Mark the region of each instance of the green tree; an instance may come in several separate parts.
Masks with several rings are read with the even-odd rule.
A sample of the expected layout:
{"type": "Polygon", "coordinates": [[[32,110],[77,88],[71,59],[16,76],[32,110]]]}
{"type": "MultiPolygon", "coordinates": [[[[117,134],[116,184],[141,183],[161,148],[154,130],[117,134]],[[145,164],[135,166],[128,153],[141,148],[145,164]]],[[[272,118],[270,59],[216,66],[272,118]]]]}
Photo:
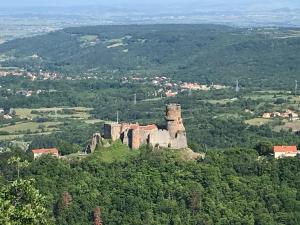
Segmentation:
{"type": "Polygon", "coordinates": [[[273,146],[271,142],[267,141],[261,141],[263,142],[259,142],[255,147],[255,148],[259,155],[263,155],[266,156],[271,154],[272,152],[272,150],[273,146]]]}
{"type": "Polygon", "coordinates": [[[15,225],[24,224],[22,225],[45,224],[54,224],[45,206],[45,201],[44,197],[40,194],[38,190],[33,187],[34,180],[31,179],[29,180],[18,179],[7,185],[1,185],[0,190],[0,224],[15,225]]]}
{"type": "Polygon", "coordinates": [[[14,165],[17,173],[17,179],[12,182],[5,183],[1,183],[0,188],[0,224],[14,225],[25,224],[23,225],[44,224],[53,224],[53,221],[45,205],[45,199],[34,186],[34,179],[20,179],[20,170],[30,165],[26,160],[22,162],[20,157],[13,157],[8,160],[8,164],[14,165]]]}

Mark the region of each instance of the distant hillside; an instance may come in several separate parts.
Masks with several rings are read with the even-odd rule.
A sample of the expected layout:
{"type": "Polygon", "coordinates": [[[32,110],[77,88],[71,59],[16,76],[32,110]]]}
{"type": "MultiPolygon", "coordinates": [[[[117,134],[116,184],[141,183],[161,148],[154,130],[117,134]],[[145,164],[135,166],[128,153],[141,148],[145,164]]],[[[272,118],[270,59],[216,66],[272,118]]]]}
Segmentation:
{"type": "Polygon", "coordinates": [[[239,79],[247,85],[259,85],[266,84],[270,80],[275,82],[279,85],[291,85],[300,73],[300,29],[244,29],[212,25],[139,25],[134,26],[102,26],[70,28],[40,36],[12,41],[0,45],[0,55],[7,56],[10,60],[0,62],[2,66],[18,66],[35,70],[42,69],[63,72],[71,75],[89,71],[90,72],[109,73],[117,75],[123,75],[140,73],[154,76],[158,74],[165,74],[183,80],[206,82],[215,82],[232,83],[235,79],[239,79]]]}

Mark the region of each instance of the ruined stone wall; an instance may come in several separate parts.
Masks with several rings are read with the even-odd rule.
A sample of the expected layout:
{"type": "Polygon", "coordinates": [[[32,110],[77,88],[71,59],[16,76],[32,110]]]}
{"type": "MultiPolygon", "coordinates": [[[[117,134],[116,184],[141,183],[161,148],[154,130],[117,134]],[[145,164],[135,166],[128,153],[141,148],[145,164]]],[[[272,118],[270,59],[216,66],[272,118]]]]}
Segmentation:
{"type": "Polygon", "coordinates": [[[154,147],[161,147],[165,148],[169,147],[171,143],[170,142],[170,135],[168,131],[169,130],[158,130],[158,131],[151,133],[149,137],[149,144],[154,147]]]}
{"type": "Polygon", "coordinates": [[[140,127],[140,139],[141,145],[145,144],[149,144],[149,136],[152,134],[156,133],[158,130],[157,126],[155,125],[156,126],[151,129],[148,129],[144,127],[140,127]]]}
{"type": "Polygon", "coordinates": [[[101,143],[101,134],[99,133],[95,133],[93,136],[91,145],[90,146],[90,150],[92,154],[96,149],[98,145],[99,146],[101,143]]]}
{"type": "Polygon", "coordinates": [[[120,139],[121,129],[121,124],[113,123],[109,124],[109,123],[105,124],[104,125],[104,138],[107,139],[112,139],[110,140],[115,141],[119,139],[120,139]]]}
{"type": "Polygon", "coordinates": [[[187,148],[187,141],[185,129],[181,115],[181,106],[178,104],[171,104],[166,106],[166,117],[167,129],[159,130],[155,124],[144,126],[140,126],[138,123],[134,124],[123,123],[121,124],[114,123],[110,124],[104,124],[104,138],[113,140],[114,141],[121,139],[123,143],[127,145],[133,149],[138,149],[141,145],[145,144],[149,144],[155,147],[156,146],[167,148],[168,147],[175,149],[187,148]]]}
{"type": "Polygon", "coordinates": [[[126,130],[121,133],[121,137],[120,137],[122,141],[122,143],[128,146],[130,145],[131,141],[130,137],[129,136],[129,130],[128,129],[126,130]]]}
{"type": "Polygon", "coordinates": [[[170,147],[174,149],[183,149],[188,147],[186,133],[184,132],[178,132],[176,136],[176,138],[172,138],[171,141],[171,145],[170,147]]]}
{"type": "Polygon", "coordinates": [[[130,130],[131,134],[131,146],[129,146],[133,149],[139,149],[141,144],[140,129],[138,128],[136,129],[134,129],[130,130]]]}

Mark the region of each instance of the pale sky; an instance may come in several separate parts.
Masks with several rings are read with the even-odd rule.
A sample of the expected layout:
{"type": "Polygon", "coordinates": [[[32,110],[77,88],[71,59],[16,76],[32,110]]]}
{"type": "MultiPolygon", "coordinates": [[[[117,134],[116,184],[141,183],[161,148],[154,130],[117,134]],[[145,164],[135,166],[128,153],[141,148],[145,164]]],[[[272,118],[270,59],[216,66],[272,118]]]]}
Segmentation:
{"type": "Polygon", "coordinates": [[[276,7],[281,7],[300,8],[300,0],[149,0],[89,0],[0,0],[0,8],[6,6],[10,6],[14,7],[21,6],[64,6],[87,5],[105,5],[109,6],[142,5],[148,5],[146,4],[155,5],[169,5],[171,4],[176,6],[185,5],[191,4],[199,6],[204,5],[212,5],[219,4],[231,6],[235,7],[263,5],[268,5],[276,7]]]}

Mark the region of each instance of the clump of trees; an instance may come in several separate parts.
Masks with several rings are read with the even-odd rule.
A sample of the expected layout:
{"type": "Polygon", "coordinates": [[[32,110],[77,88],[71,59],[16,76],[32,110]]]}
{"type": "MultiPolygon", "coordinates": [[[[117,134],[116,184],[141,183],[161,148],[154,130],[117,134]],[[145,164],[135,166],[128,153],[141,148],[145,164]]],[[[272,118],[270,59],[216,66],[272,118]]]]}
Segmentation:
{"type": "MultiPolygon", "coordinates": [[[[103,161],[101,152],[97,152],[83,160],[64,161],[50,156],[46,156],[34,161],[29,160],[29,166],[22,169],[20,174],[25,181],[34,176],[35,181],[34,186],[38,188],[53,216],[56,224],[91,224],[95,219],[95,209],[101,208],[101,218],[104,224],[165,224],[169,225],[178,224],[240,224],[259,225],[296,224],[299,219],[299,181],[297,176],[300,172],[300,163],[299,158],[290,158],[275,160],[271,157],[260,157],[256,150],[235,148],[233,149],[208,151],[204,160],[194,161],[183,161],[178,155],[168,151],[156,152],[149,148],[144,147],[138,155],[121,160],[103,161]]],[[[25,154],[20,152],[12,152],[1,155],[1,170],[4,180],[14,175],[6,168],[11,166],[5,162],[6,158],[16,154],[24,158],[29,157],[25,154]]],[[[268,143],[260,143],[257,149],[261,149],[263,154],[268,148],[268,143]]],[[[36,202],[39,206],[41,198],[38,194],[31,195],[31,190],[29,196],[38,196],[39,201],[29,197],[28,202],[36,202]]],[[[42,208],[38,207],[35,215],[44,215],[42,208]]],[[[22,186],[33,188],[32,183],[22,182],[22,186]]],[[[11,190],[2,193],[13,193],[10,198],[16,193],[11,190]]],[[[15,189],[15,184],[11,187],[15,189]]]]}
{"type": "Polygon", "coordinates": [[[14,156],[8,160],[8,163],[14,166],[16,170],[16,178],[12,181],[3,181],[3,177],[1,177],[0,188],[0,224],[10,224],[14,225],[21,224],[43,224],[47,225],[50,224],[54,224],[54,221],[49,210],[47,209],[46,204],[46,200],[44,196],[40,194],[38,190],[34,185],[35,181],[33,178],[29,179],[30,178],[24,179],[20,177],[20,170],[30,165],[27,161],[21,161],[21,158],[14,156]]]}

